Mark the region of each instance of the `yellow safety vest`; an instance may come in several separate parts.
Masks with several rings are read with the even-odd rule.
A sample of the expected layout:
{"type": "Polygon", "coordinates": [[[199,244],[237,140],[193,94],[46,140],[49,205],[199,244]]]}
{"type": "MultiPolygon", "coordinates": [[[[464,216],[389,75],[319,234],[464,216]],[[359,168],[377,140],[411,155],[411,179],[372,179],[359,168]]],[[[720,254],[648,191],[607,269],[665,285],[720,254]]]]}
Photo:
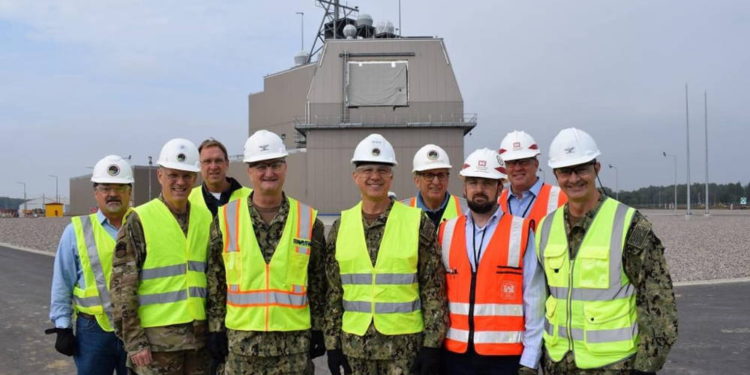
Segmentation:
{"type": "MultiPolygon", "coordinates": [[[[443,222],[454,218],[462,214],[467,211],[467,203],[464,198],[453,195],[449,195],[449,199],[440,221],[443,222]]],[[[404,204],[408,206],[415,207],[417,206],[417,196],[409,198],[400,201],[404,204]]]]}
{"type": "Polygon", "coordinates": [[[233,330],[252,331],[290,331],[305,330],[311,328],[307,291],[308,266],[311,250],[312,233],[317,211],[291,198],[287,198],[289,203],[289,212],[286,218],[283,232],[270,262],[266,262],[256,238],[246,198],[239,198],[219,208],[218,214],[224,247],[223,256],[227,286],[227,312],[225,320],[226,327],[233,330]]]}
{"type": "Polygon", "coordinates": [[[342,328],[343,332],[363,336],[373,321],[378,332],[388,335],[417,333],[423,331],[423,322],[417,272],[419,236],[421,210],[409,207],[399,202],[394,202],[387,220],[374,267],[371,260],[365,240],[360,203],[352,208],[342,212],[337,236],[335,257],[340,269],[340,275],[343,288],[343,315],[342,328]]]}
{"type": "Polygon", "coordinates": [[[188,230],[186,237],[179,224],[167,206],[160,199],[155,199],[135,208],[141,221],[145,238],[147,253],[141,272],[138,293],[140,306],[138,312],[142,327],[155,327],[186,323],[196,320],[205,320],[206,273],[207,249],[209,237],[209,231],[212,218],[209,211],[190,205],[188,230]]]}
{"type": "Polygon", "coordinates": [[[576,364],[581,369],[599,368],[624,359],[634,354],[637,350],[638,336],[636,293],[622,267],[622,254],[627,233],[635,210],[611,198],[606,198],[587,231],[575,258],[571,260],[568,248],[568,239],[565,231],[563,207],[546,216],[539,225],[540,230],[536,240],[539,258],[546,275],[550,293],[545,306],[545,328],[543,335],[545,348],[553,361],[561,361],[568,351],[573,350],[576,364]]]}
{"type": "MultiPolygon", "coordinates": [[[[199,185],[191,190],[188,199],[192,205],[203,208],[208,210],[208,207],[203,196],[202,189],[202,185],[199,185]]],[[[234,191],[233,191],[229,198],[229,202],[236,200],[240,198],[245,198],[249,197],[252,192],[252,189],[246,187],[242,187],[234,191]]]]}
{"type": "Polygon", "coordinates": [[[102,226],[98,219],[97,214],[74,217],[71,220],[76,238],[77,248],[85,284],[84,290],[77,285],[73,288],[73,304],[75,311],[93,315],[102,330],[109,332],[114,331],[111,325],[112,317],[112,305],[109,292],[109,283],[112,269],[113,253],[115,245],[115,241],[102,226]]]}

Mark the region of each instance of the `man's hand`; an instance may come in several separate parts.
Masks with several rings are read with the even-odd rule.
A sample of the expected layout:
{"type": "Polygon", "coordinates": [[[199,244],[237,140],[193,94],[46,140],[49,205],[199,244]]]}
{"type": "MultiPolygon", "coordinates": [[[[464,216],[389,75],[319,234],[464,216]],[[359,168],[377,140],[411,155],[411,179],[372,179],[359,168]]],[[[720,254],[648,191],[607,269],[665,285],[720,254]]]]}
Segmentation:
{"type": "Polygon", "coordinates": [[[538,373],[539,372],[535,369],[530,368],[525,366],[520,366],[518,373],[518,375],[537,375],[538,373]]]}
{"type": "Polygon", "coordinates": [[[153,361],[150,349],[146,348],[135,353],[130,355],[131,360],[135,366],[141,367],[149,365],[153,361]]]}
{"type": "Polygon", "coordinates": [[[72,356],[75,352],[75,337],[72,328],[51,328],[46,330],[45,329],[45,334],[49,334],[56,333],[56,337],[55,348],[58,352],[67,356],[72,356]]]}

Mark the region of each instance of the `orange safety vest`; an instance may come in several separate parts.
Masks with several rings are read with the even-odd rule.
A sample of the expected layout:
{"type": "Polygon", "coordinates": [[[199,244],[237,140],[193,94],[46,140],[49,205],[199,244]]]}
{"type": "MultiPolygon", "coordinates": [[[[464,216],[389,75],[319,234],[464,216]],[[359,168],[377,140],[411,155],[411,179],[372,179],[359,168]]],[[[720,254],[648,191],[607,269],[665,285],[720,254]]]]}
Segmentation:
{"type": "MultiPolygon", "coordinates": [[[[566,194],[557,186],[555,186],[543,183],[538,195],[534,201],[525,218],[533,220],[532,229],[535,229],[536,225],[548,214],[564,204],[568,201],[566,194]]],[[[504,213],[509,213],[508,202],[508,194],[510,193],[510,189],[504,189],[498,201],[499,204],[504,213]]],[[[511,213],[514,215],[520,215],[523,213],[511,213]]]]}
{"type": "Polygon", "coordinates": [[[447,295],[449,303],[450,325],[444,344],[447,350],[458,353],[466,353],[470,341],[473,343],[475,352],[482,355],[520,355],[524,349],[522,341],[525,325],[523,310],[523,259],[528,242],[529,230],[529,220],[509,215],[503,215],[495,230],[477,267],[477,271],[473,273],[466,249],[466,215],[442,223],[438,236],[442,249],[442,260],[447,271],[447,295]]]}

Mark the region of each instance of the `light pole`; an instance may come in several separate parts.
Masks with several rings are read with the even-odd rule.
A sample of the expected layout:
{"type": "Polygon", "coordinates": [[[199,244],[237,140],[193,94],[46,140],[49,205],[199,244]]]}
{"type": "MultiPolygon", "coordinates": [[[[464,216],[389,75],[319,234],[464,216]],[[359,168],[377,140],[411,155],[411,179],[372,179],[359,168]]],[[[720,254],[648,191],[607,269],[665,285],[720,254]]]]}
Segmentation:
{"type": "Polygon", "coordinates": [[[677,184],[676,186],[677,180],[677,156],[672,154],[668,154],[665,152],[663,152],[663,156],[666,158],[667,157],[672,157],[674,162],[674,207],[675,215],[677,212],[677,184]]]}
{"type": "Polygon", "coordinates": [[[705,124],[705,212],[704,216],[710,216],[709,205],[709,176],[708,143],[708,125],[707,102],[707,91],[704,91],[704,102],[705,124]]]}
{"type": "Polygon", "coordinates": [[[152,198],[152,182],[151,184],[152,178],[152,156],[148,156],[148,166],[149,164],[148,173],[148,197],[147,202],[151,200],[152,198]]]}
{"type": "Polygon", "coordinates": [[[609,164],[609,168],[615,170],[615,178],[616,176],[615,186],[616,200],[619,200],[619,196],[618,179],[618,172],[617,167],[611,164],[609,164]]]}
{"type": "Polygon", "coordinates": [[[23,189],[24,197],[23,195],[24,201],[24,211],[28,210],[27,209],[27,200],[26,187],[26,183],[24,182],[16,182],[19,184],[23,185],[23,189]]]}
{"type": "Polygon", "coordinates": [[[49,175],[49,177],[51,177],[55,178],[56,184],[56,203],[60,203],[59,200],[58,180],[58,176],[54,175],[49,175]]]}
{"type": "Polygon", "coordinates": [[[686,215],[688,216],[692,214],[691,209],[690,184],[690,153],[689,120],[688,94],[688,86],[686,82],[685,89],[686,118],[686,147],[687,151],[686,158],[687,176],[686,195],[686,215]]]}
{"type": "Polygon", "coordinates": [[[301,51],[304,51],[304,12],[297,12],[295,13],[301,16],[301,51]]]}

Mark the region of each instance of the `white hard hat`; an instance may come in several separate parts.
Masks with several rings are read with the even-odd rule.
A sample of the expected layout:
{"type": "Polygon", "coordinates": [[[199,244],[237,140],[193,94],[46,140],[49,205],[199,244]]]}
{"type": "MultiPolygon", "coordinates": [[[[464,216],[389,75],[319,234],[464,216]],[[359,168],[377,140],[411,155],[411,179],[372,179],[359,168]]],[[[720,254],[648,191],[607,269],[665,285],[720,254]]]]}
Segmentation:
{"type": "Polygon", "coordinates": [[[465,177],[476,177],[499,180],[500,179],[506,178],[505,169],[500,155],[496,152],[487,148],[483,148],[474,151],[467,157],[459,174],[465,177]]]}
{"type": "Polygon", "coordinates": [[[550,158],[548,163],[549,167],[554,169],[582,164],[593,160],[601,154],[593,138],[587,133],[582,130],[574,128],[568,128],[560,131],[553,140],[550,146],[550,158]]]}
{"type": "Polygon", "coordinates": [[[246,140],[244,147],[244,155],[243,162],[247,163],[251,163],[259,161],[268,160],[286,157],[288,153],[282,139],[276,134],[267,130],[262,129],[255,132],[246,140]]]}
{"type": "Polygon", "coordinates": [[[435,169],[451,168],[449,158],[445,150],[438,146],[433,144],[427,144],[418,150],[415,154],[413,160],[413,168],[412,172],[418,172],[435,169]]]}
{"type": "Polygon", "coordinates": [[[380,163],[393,165],[397,165],[397,163],[394,150],[392,146],[382,135],[373,133],[369,135],[361,141],[359,143],[356,147],[351,161],[355,164],[366,162],[380,163]]]}
{"type": "Polygon", "coordinates": [[[502,141],[498,153],[502,156],[503,161],[507,161],[523,159],[534,157],[540,154],[539,147],[533,138],[528,134],[522,131],[516,131],[514,130],[505,136],[502,141]]]}
{"type": "Polygon", "coordinates": [[[93,170],[91,181],[95,183],[110,184],[131,184],[134,182],[133,171],[128,161],[117,155],[107,155],[96,163],[93,170]]]}
{"type": "Polygon", "coordinates": [[[174,138],[165,143],[161,150],[157,164],[163,167],[173,169],[192,172],[200,172],[200,167],[199,152],[194,143],[189,140],[182,138],[174,138]]]}

